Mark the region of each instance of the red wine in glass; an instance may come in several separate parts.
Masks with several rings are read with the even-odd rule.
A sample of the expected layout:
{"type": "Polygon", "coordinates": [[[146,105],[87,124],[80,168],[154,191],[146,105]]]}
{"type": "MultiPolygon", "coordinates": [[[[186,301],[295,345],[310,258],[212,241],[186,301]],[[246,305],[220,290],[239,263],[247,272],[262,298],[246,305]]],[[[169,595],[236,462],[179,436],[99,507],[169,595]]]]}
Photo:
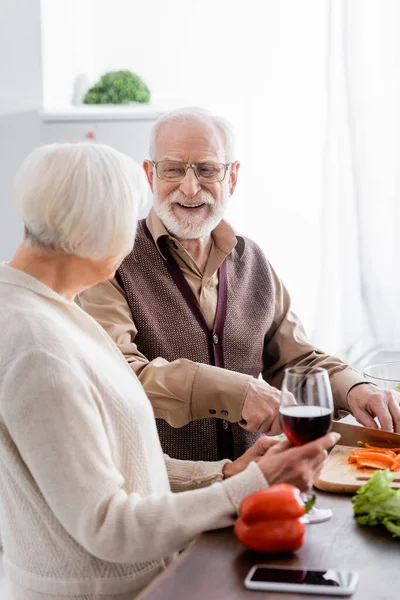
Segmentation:
{"type": "Polygon", "coordinates": [[[293,445],[299,446],[324,436],[330,430],[332,419],[332,409],[325,407],[302,405],[295,405],[280,408],[280,420],[283,432],[293,445]]]}
{"type": "MultiPolygon", "coordinates": [[[[293,445],[299,446],[320,438],[328,432],[331,426],[333,411],[333,404],[332,393],[328,373],[324,368],[309,366],[307,367],[293,367],[285,370],[281,391],[280,420],[283,431],[293,445]]],[[[328,520],[332,515],[332,511],[328,509],[323,509],[313,506],[309,512],[303,517],[304,522],[311,523],[318,523],[328,520]]],[[[302,495],[305,503],[313,497],[310,491],[302,495]]]]}

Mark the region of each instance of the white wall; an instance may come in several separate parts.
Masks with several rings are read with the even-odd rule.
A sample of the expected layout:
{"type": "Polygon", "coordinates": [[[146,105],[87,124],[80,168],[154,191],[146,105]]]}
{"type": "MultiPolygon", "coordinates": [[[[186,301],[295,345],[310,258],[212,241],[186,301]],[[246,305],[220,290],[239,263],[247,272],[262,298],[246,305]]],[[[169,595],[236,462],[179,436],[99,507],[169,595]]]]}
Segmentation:
{"type": "Polygon", "coordinates": [[[44,101],[46,106],[64,106],[70,102],[75,77],[83,72],[93,81],[107,70],[130,69],[141,75],[150,88],[154,105],[161,108],[185,104],[198,104],[217,111],[233,122],[238,138],[238,155],[242,163],[239,186],[230,206],[229,218],[236,227],[259,242],[292,292],[295,307],[311,330],[319,269],[321,184],[325,121],[325,92],[328,0],[203,0],[199,2],[180,0],[137,2],[130,0],[43,0],[43,53],[44,101]]]}
{"type": "Polygon", "coordinates": [[[39,142],[39,120],[37,111],[42,105],[40,34],[40,0],[0,0],[0,177],[0,260],[6,260],[10,258],[21,238],[22,228],[20,221],[13,209],[12,200],[12,182],[14,174],[25,157],[39,142]]]}
{"type": "Polygon", "coordinates": [[[90,0],[41,0],[42,38],[43,103],[47,107],[64,107],[71,104],[73,96],[75,79],[81,74],[93,76],[93,68],[92,59],[94,51],[92,40],[92,21],[94,17],[94,2],[90,0]]]}
{"type": "Polygon", "coordinates": [[[238,189],[232,201],[229,218],[236,227],[259,242],[292,292],[294,306],[311,330],[319,266],[321,183],[325,124],[325,92],[327,28],[327,0],[263,0],[203,0],[199,2],[153,0],[139,3],[128,0],[97,0],[92,21],[93,55],[93,75],[97,77],[106,70],[126,68],[134,70],[143,77],[151,89],[154,101],[161,104],[185,103],[201,105],[218,111],[233,122],[238,138],[238,155],[242,163],[238,189]]]}
{"type": "Polygon", "coordinates": [[[0,0],[0,115],[35,108],[41,105],[41,64],[40,41],[40,0],[0,0]]]}

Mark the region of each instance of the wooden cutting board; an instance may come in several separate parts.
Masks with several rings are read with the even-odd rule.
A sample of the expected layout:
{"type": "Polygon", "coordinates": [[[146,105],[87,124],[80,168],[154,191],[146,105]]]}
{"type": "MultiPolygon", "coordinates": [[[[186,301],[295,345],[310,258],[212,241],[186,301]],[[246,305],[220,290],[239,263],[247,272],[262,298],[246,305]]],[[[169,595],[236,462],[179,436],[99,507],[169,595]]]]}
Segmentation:
{"type": "MultiPolygon", "coordinates": [[[[329,455],[319,478],[314,484],[315,487],[323,491],[338,493],[353,493],[368,481],[359,477],[371,477],[375,471],[374,469],[358,469],[356,465],[348,462],[348,458],[355,449],[355,447],[336,445],[329,455]]],[[[398,481],[392,483],[393,488],[400,489],[400,472],[397,476],[398,481]]]]}

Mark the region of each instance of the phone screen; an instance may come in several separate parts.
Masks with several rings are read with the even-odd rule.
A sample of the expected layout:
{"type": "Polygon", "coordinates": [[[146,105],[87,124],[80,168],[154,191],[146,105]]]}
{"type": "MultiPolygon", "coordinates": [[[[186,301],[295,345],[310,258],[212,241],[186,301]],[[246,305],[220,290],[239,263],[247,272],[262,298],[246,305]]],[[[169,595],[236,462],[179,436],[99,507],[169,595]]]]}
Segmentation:
{"type": "Polygon", "coordinates": [[[251,582],[268,583],[300,584],[309,585],[347,587],[350,585],[352,578],[352,573],[346,571],[336,570],[319,571],[313,570],[291,569],[268,567],[257,567],[254,571],[250,579],[251,582]]]}

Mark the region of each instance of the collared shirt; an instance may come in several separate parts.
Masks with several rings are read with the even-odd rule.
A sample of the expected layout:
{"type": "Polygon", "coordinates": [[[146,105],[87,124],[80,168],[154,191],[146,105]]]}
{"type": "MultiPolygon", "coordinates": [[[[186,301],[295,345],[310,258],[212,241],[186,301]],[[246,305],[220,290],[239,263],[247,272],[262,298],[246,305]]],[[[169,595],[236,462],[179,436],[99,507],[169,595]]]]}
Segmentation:
{"type": "Polygon", "coordinates": [[[178,240],[168,232],[160,219],[152,209],[147,219],[146,223],[160,253],[165,258],[162,245],[166,242],[169,253],[178,265],[197,300],[208,327],[212,329],[216,313],[218,294],[218,270],[222,263],[239,242],[240,249],[243,243],[243,237],[239,241],[231,227],[223,219],[212,232],[212,245],[204,271],[202,271],[191,256],[178,240]]]}
{"type": "MultiPolygon", "coordinates": [[[[225,419],[235,422],[239,421],[251,376],[183,359],[177,360],[170,363],[160,357],[150,361],[139,351],[135,343],[137,329],[123,289],[115,279],[100,283],[81,294],[77,300],[81,307],[100,323],[117,344],[141,382],[152,403],[156,416],[160,416],[176,427],[183,426],[191,420],[209,417],[210,407],[218,414],[228,414],[225,419]]],[[[347,393],[354,386],[364,381],[358,373],[336,358],[324,354],[309,343],[299,320],[290,309],[290,296],[272,268],[275,291],[275,301],[273,325],[276,332],[265,349],[265,355],[272,357],[262,373],[269,384],[279,387],[283,371],[286,366],[313,364],[328,369],[330,377],[336,408],[347,408],[347,393]]],[[[215,317],[218,293],[218,268],[235,247],[242,254],[246,242],[244,238],[236,236],[232,228],[223,219],[212,233],[212,244],[209,256],[203,273],[178,240],[168,232],[153,209],[145,221],[161,255],[165,257],[165,243],[168,250],[181,269],[198,302],[207,323],[211,328],[215,317]]]]}

